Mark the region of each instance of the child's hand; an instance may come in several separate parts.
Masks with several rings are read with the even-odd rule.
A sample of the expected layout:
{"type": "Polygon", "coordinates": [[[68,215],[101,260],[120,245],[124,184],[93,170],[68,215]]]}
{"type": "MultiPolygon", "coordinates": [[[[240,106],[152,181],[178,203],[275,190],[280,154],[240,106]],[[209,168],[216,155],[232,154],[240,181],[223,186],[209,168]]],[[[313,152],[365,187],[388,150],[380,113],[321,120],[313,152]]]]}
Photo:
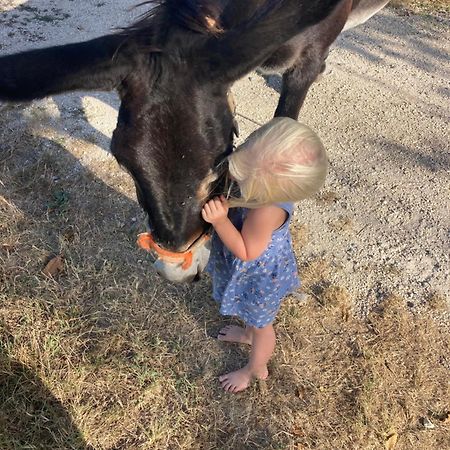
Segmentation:
{"type": "Polygon", "coordinates": [[[223,222],[227,219],[228,213],[229,208],[228,203],[223,195],[219,197],[216,197],[205,204],[202,210],[202,216],[205,221],[212,224],[214,226],[223,222]]]}

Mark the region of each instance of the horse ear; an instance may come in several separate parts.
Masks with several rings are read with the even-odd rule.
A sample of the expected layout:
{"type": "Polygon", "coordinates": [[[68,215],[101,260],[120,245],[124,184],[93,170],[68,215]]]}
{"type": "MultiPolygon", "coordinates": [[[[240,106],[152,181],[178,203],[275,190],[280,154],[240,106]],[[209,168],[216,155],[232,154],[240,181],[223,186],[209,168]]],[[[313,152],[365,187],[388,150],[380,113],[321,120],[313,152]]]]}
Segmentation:
{"type": "Polygon", "coordinates": [[[178,0],[173,0],[166,3],[173,17],[175,17],[179,24],[191,30],[205,34],[217,35],[223,31],[222,27],[220,24],[220,16],[222,12],[222,4],[217,0],[204,0],[200,2],[197,0],[186,0],[182,2],[178,0]]]}
{"type": "Polygon", "coordinates": [[[234,82],[260,65],[276,50],[283,44],[310,26],[315,25],[330,14],[334,8],[341,6],[348,9],[351,4],[351,0],[325,0],[312,3],[306,0],[267,0],[264,5],[255,11],[251,17],[216,36],[210,37],[199,50],[198,56],[202,63],[198,65],[199,77],[208,80],[219,80],[230,83],[234,82]]]}
{"type": "Polygon", "coordinates": [[[132,69],[132,56],[127,56],[126,45],[126,37],[119,35],[109,35],[85,42],[52,47],[24,52],[0,57],[0,100],[13,101],[27,101],[69,91],[80,90],[112,90],[118,87],[121,82],[132,69]]]}
{"type": "Polygon", "coordinates": [[[149,4],[152,6],[150,10],[142,15],[138,21],[131,26],[125,29],[129,31],[141,31],[155,26],[164,28],[168,20],[172,23],[174,22],[183,28],[206,35],[217,35],[223,31],[220,21],[222,10],[222,0],[182,0],[160,0],[156,3],[155,0],[150,0],[137,5],[141,6],[149,4]]]}

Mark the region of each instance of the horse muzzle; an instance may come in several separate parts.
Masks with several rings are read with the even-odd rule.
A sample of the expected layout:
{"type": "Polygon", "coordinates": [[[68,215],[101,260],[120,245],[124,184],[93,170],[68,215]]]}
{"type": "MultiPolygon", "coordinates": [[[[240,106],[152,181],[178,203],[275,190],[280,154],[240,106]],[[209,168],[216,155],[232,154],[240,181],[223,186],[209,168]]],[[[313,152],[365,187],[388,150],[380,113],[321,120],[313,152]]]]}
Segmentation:
{"type": "Polygon", "coordinates": [[[139,247],[150,253],[154,259],[153,266],[156,271],[164,278],[173,282],[190,282],[197,278],[200,273],[204,270],[208,261],[210,252],[210,235],[202,234],[185,252],[171,252],[159,246],[154,240],[151,234],[147,232],[138,235],[137,243],[139,247]]]}

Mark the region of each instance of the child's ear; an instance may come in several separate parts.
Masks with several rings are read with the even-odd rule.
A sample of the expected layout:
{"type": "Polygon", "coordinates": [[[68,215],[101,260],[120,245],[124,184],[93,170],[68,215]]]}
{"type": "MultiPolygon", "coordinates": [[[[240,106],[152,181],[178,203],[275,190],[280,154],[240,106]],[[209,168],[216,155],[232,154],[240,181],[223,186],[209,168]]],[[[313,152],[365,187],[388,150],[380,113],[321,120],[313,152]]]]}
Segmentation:
{"type": "Polygon", "coordinates": [[[295,160],[295,164],[296,163],[303,166],[313,166],[317,164],[320,160],[321,158],[321,153],[318,148],[312,147],[304,147],[295,160]]]}

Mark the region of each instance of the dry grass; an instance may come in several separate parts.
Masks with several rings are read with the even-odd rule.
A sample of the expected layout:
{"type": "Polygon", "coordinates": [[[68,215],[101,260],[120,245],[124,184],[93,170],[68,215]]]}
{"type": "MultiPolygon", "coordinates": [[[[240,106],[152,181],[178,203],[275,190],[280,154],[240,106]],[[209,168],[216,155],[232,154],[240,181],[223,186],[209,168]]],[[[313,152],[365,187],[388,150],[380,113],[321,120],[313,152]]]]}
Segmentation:
{"type": "Polygon", "coordinates": [[[449,13],[450,11],[450,4],[449,0],[391,0],[390,5],[395,8],[403,8],[407,10],[411,11],[415,13],[430,13],[434,12],[449,13]]]}
{"type": "MultiPolygon", "coordinates": [[[[223,323],[211,299],[208,279],[191,286],[172,286],[154,277],[134,243],[137,232],[129,218],[140,215],[139,208],[122,193],[132,191],[131,182],[111,167],[102,167],[106,180],[121,186],[120,193],[85,169],[78,168],[76,150],[73,156],[58,143],[32,136],[19,127],[8,131],[7,119],[14,111],[0,115],[1,181],[0,222],[0,448],[5,449],[221,449],[380,449],[397,438],[396,449],[449,449],[450,423],[444,421],[449,411],[449,340],[427,312],[412,316],[394,296],[364,322],[352,317],[351,300],[345,288],[330,284],[328,263],[320,258],[300,266],[309,301],[299,304],[293,297],[285,302],[277,323],[278,348],[271,365],[270,381],[253,385],[248,391],[236,396],[225,395],[219,387],[217,376],[244,363],[248,349],[222,343],[213,338],[223,323]],[[41,273],[48,260],[56,254],[64,254],[64,271],[54,280],[41,273]],[[425,417],[435,428],[425,428],[425,417]]],[[[307,238],[307,228],[301,228],[296,243],[301,247],[307,238]]],[[[433,304],[438,308],[446,307],[437,299],[433,304]]]]}

